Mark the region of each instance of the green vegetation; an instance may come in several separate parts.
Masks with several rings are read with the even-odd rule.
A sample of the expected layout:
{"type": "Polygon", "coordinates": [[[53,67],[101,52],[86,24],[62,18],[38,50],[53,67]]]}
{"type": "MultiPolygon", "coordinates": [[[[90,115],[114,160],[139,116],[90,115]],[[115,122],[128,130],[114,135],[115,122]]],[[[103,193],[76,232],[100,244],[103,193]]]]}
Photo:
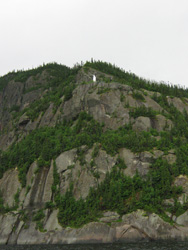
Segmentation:
{"type": "Polygon", "coordinates": [[[134,118],[136,118],[140,116],[143,116],[148,117],[152,119],[156,118],[155,117],[158,113],[159,112],[155,111],[151,108],[150,107],[148,108],[144,106],[140,106],[140,107],[132,109],[129,113],[130,116],[134,118]]]}
{"type": "Polygon", "coordinates": [[[33,217],[33,221],[37,222],[36,223],[36,229],[39,229],[39,231],[44,232],[45,232],[44,228],[43,227],[43,220],[45,217],[45,215],[43,209],[38,210],[37,212],[33,217]]]}
{"type": "Polygon", "coordinates": [[[62,152],[69,150],[73,148],[78,148],[84,145],[91,147],[93,143],[98,141],[102,133],[102,126],[95,121],[90,116],[85,113],[81,113],[74,127],[72,127],[73,121],[67,123],[57,124],[55,128],[45,127],[41,128],[33,131],[21,141],[11,146],[8,151],[1,152],[0,159],[0,170],[1,178],[6,169],[18,167],[19,173],[19,177],[23,187],[26,185],[26,177],[27,171],[32,162],[38,160],[38,167],[48,167],[52,159],[56,157],[62,152]]]}
{"type": "Polygon", "coordinates": [[[9,81],[13,80],[16,74],[15,72],[10,72],[12,73],[9,73],[4,76],[0,77],[0,91],[1,93],[9,81]]]}
{"type": "Polygon", "coordinates": [[[39,167],[46,167],[50,166],[51,159],[57,157],[60,153],[74,148],[78,148],[78,155],[81,165],[85,164],[84,155],[84,151],[80,148],[83,144],[91,148],[95,142],[100,142],[104,150],[111,155],[117,154],[119,148],[125,147],[130,149],[134,152],[139,152],[152,149],[155,146],[157,146],[157,141],[147,132],[142,132],[139,134],[132,130],[130,126],[118,129],[117,131],[107,130],[104,134],[102,126],[86,113],[82,111],[74,127],[73,125],[73,121],[58,124],[54,127],[45,127],[32,131],[31,133],[18,143],[12,145],[7,152],[1,152],[0,159],[0,171],[1,177],[7,169],[17,167],[19,171],[19,177],[23,187],[26,185],[26,176],[28,168],[36,159],[39,167]]]}
{"type": "Polygon", "coordinates": [[[0,214],[1,214],[5,213],[7,209],[5,208],[4,203],[3,197],[1,191],[0,194],[0,214]]]}
{"type": "Polygon", "coordinates": [[[159,92],[164,95],[180,97],[188,97],[188,89],[180,88],[182,87],[177,87],[177,85],[170,85],[166,83],[159,83],[152,81],[147,80],[137,76],[133,73],[126,72],[118,67],[109,63],[104,62],[100,61],[93,61],[89,62],[89,61],[83,66],[88,67],[89,67],[110,75],[114,76],[114,81],[117,81],[131,86],[135,89],[139,89],[137,90],[143,89],[156,92],[159,92]]]}
{"type": "Polygon", "coordinates": [[[55,160],[53,163],[53,183],[51,188],[52,190],[52,192],[55,196],[58,192],[58,187],[60,183],[60,179],[58,173],[57,172],[57,168],[55,160]]]}
{"type": "Polygon", "coordinates": [[[0,214],[9,213],[7,212],[13,211],[17,209],[18,209],[19,203],[19,197],[20,191],[19,188],[14,196],[14,202],[13,206],[9,207],[6,203],[6,201],[4,201],[3,196],[1,192],[0,190],[0,214]]]}
{"type": "Polygon", "coordinates": [[[136,100],[143,101],[144,103],[145,99],[144,97],[141,93],[137,92],[133,92],[133,96],[132,94],[133,98],[135,98],[136,100]]]}
{"type": "Polygon", "coordinates": [[[125,97],[121,92],[120,97],[120,101],[123,102],[124,102],[125,98],[125,97]]]}
{"type": "MultiPolygon", "coordinates": [[[[137,133],[133,131],[131,125],[125,126],[114,131],[108,130],[103,133],[103,130],[102,126],[86,113],[82,112],[73,127],[73,121],[57,124],[54,128],[50,127],[44,127],[33,131],[21,141],[11,146],[8,151],[1,152],[0,159],[0,171],[1,177],[7,169],[18,167],[20,180],[23,186],[25,186],[26,182],[25,183],[27,171],[32,162],[37,160],[39,168],[50,165],[51,159],[57,157],[60,153],[74,148],[78,148],[78,154],[81,164],[84,165],[84,151],[79,148],[83,145],[90,147],[96,142],[101,143],[101,147],[109,154],[114,155],[118,152],[118,149],[124,147],[136,152],[148,151],[155,147],[167,152],[170,149],[178,147],[185,143],[188,138],[188,129],[186,125],[186,117],[178,111],[172,108],[175,126],[170,131],[162,132],[160,134],[161,138],[158,142],[152,135],[153,131],[149,132],[143,132],[137,133]],[[177,122],[177,117],[182,122],[177,122]]],[[[140,113],[137,111],[141,111],[143,115],[146,115],[150,117],[154,117],[154,111],[143,108],[135,109],[131,114],[134,118],[140,113]]]]}
{"type": "MultiPolygon", "coordinates": [[[[54,105],[54,113],[59,105],[60,105],[62,101],[61,97],[64,96],[64,101],[68,101],[72,97],[72,93],[75,87],[76,87],[75,82],[75,78],[77,73],[80,68],[80,66],[71,69],[65,66],[56,64],[47,64],[36,69],[36,73],[35,70],[25,71],[20,74],[14,79],[23,82],[27,80],[29,76],[31,76],[33,71],[37,74],[44,72],[45,69],[50,77],[47,77],[45,85],[39,85],[24,92],[32,91],[35,89],[40,88],[48,90],[45,95],[41,98],[33,102],[30,106],[19,112],[13,114],[13,118],[19,118],[22,114],[26,113],[29,118],[33,121],[38,117],[40,113],[44,113],[51,103],[55,104],[54,105]]],[[[19,107],[13,106],[10,111],[19,111],[19,107]]]]}
{"type": "Polygon", "coordinates": [[[71,73],[81,67],[79,65],[76,67],[75,66],[72,70],[68,67],[60,64],[54,63],[51,63],[47,64],[43,64],[43,65],[33,69],[25,70],[20,70],[16,72],[15,71],[11,72],[6,75],[2,77],[0,77],[0,90],[1,92],[9,81],[13,80],[16,82],[18,82],[25,83],[29,77],[33,77],[35,81],[36,79],[37,81],[37,74],[38,76],[44,71],[46,71],[50,76],[55,77],[50,80],[50,84],[52,85],[58,83],[58,81],[63,80],[61,79],[65,80],[70,74],[70,71],[72,71],[71,73]]]}
{"type": "MultiPolygon", "coordinates": [[[[42,167],[48,168],[53,160],[53,177],[54,181],[52,187],[53,201],[46,202],[45,209],[59,209],[58,219],[62,226],[79,227],[90,221],[97,221],[105,210],[117,211],[121,215],[143,208],[147,212],[154,212],[158,214],[164,219],[171,223],[171,219],[167,217],[166,212],[170,212],[173,215],[178,215],[187,210],[188,206],[187,200],[182,206],[178,201],[178,195],[182,194],[182,188],[173,186],[174,178],[181,174],[188,175],[188,115],[186,111],[182,113],[168,102],[166,95],[181,97],[188,97],[188,91],[177,87],[147,81],[132,74],[125,72],[113,65],[99,62],[86,62],[84,70],[88,71],[90,67],[112,75],[114,80],[127,84],[136,89],[133,93],[133,97],[137,100],[145,102],[144,94],[139,93],[141,88],[156,92],[161,92],[160,96],[155,93],[152,98],[163,107],[165,111],[158,112],[144,106],[136,108],[130,108],[128,104],[130,117],[135,118],[143,116],[155,119],[157,114],[161,114],[173,122],[173,128],[168,128],[167,123],[164,131],[159,132],[152,128],[149,132],[136,132],[132,130],[132,123],[115,130],[104,130],[103,125],[94,120],[88,113],[82,112],[74,120],[59,122],[53,127],[46,127],[38,128],[29,133],[21,140],[16,142],[6,151],[0,151],[0,179],[8,169],[17,167],[22,188],[26,186],[26,176],[30,165],[36,160],[39,173],[42,167]],[[108,172],[104,180],[99,183],[97,189],[91,188],[86,199],[75,200],[73,193],[73,183],[64,195],[60,195],[60,178],[54,158],[63,152],[76,148],[78,160],[83,168],[86,162],[85,153],[94,146],[90,164],[92,173],[96,180],[100,179],[100,174],[95,167],[95,159],[98,155],[101,148],[113,156],[119,153],[119,148],[126,148],[136,153],[145,151],[162,150],[166,155],[171,148],[175,151],[177,158],[176,163],[170,164],[162,158],[153,161],[145,179],[140,178],[138,172],[132,179],[124,174],[126,167],[123,158],[116,157],[116,163],[111,172],[108,172]],[[164,199],[174,199],[174,205],[164,206],[164,199]]],[[[5,87],[8,81],[12,80],[23,83],[31,76],[37,79],[45,69],[48,76],[46,82],[43,86],[38,85],[30,89],[26,89],[24,93],[35,90],[39,87],[46,91],[42,98],[33,102],[30,106],[21,111],[19,106],[15,105],[8,111],[12,112],[12,116],[18,120],[21,115],[25,113],[31,120],[35,120],[39,115],[45,112],[52,102],[54,114],[62,101],[68,101],[71,97],[76,86],[75,79],[80,66],[71,69],[63,65],[49,64],[24,72],[14,72],[0,78],[0,92],[5,87]]],[[[0,213],[5,213],[19,207],[19,189],[14,198],[14,206],[10,208],[6,207],[6,203],[0,193],[0,213]]],[[[43,231],[44,210],[39,210],[33,218],[39,230],[43,231]]],[[[112,89],[99,87],[98,94],[102,94],[112,89]]],[[[125,96],[121,93],[120,102],[126,101],[125,96]]],[[[68,170],[74,169],[74,165],[69,165],[68,170]]],[[[30,190],[31,186],[27,186],[26,193],[30,190]]],[[[112,116],[117,116],[115,111],[112,116]]]]}
{"type": "Polygon", "coordinates": [[[63,227],[69,226],[74,227],[79,227],[88,222],[98,220],[102,215],[102,211],[116,211],[121,215],[135,211],[138,209],[143,209],[148,212],[154,212],[161,215],[165,220],[165,210],[163,204],[164,199],[173,198],[176,200],[175,207],[168,207],[169,211],[173,209],[175,214],[184,212],[187,208],[187,204],[181,205],[177,200],[177,195],[182,193],[182,189],[171,185],[173,180],[171,173],[171,166],[165,161],[159,159],[152,165],[152,169],[148,174],[147,179],[143,180],[138,174],[131,178],[124,175],[121,169],[124,168],[122,160],[118,159],[117,163],[111,172],[106,174],[105,180],[98,185],[97,189],[91,188],[89,193],[85,200],[82,199],[76,200],[73,195],[73,184],[71,185],[69,190],[67,190],[66,194],[62,196],[57,205],[59,212],[58,218],[60,223],[63,227]]]}
{"type": "Polygon", "coordinates": [[[98,87],[98,91],[97,94],[101,94],[106,93],[112,90],[110,88],[100,87],[99,89],[98,87]]]}

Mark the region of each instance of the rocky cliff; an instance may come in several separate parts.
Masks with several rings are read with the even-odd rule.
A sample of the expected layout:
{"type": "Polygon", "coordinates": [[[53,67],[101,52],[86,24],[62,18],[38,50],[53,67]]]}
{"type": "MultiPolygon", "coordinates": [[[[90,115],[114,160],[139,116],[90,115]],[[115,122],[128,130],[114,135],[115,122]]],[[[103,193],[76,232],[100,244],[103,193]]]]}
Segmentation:
{"type": "Polygon", "coordinates": [[[0,143],[0,168],[1,172],[0,187],[0,244],[15,244],[106,242],[122,241],[160,239],[187,239],[188,235],[187,199],[188,189],[188,170],[187,161],[188,141],[187,122],[188,100],[187,91],[173,87],[148,82],[108,64],[87,63],[83,66],[78,66],[73,69],[58,65],[47,65],[35,70],[10,74],[0,79],[0,143]],[[98,78],[96,82],[92,81],[94,75],[98,78]]]}

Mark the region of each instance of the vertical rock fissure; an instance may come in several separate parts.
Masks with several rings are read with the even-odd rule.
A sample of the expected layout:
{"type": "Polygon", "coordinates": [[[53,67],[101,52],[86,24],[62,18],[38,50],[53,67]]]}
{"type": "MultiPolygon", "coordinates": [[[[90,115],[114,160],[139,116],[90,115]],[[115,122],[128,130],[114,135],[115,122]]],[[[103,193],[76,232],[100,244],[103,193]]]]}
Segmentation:
{"type": "Polygon", "coordinates": [[[37,208],[42,208],[43,204],[42,199],[46,182],[47,177],[49,170],[49,168],[44,167],[44,168],[40,170],[36,177],[34,185],[31,193],[29,207],[31,207],[35,206],[37,208]],[[35,196],[38,194],[38,197],[35,196]]]}

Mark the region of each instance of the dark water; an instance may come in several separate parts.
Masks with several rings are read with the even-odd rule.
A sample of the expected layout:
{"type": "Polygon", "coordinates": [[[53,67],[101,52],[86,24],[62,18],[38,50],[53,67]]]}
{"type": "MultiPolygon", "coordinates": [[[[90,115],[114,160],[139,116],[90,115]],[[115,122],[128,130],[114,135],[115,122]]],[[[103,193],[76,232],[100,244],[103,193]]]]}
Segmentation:
{"type": "Polygon", "coordinates": [[[188,241],[186,242],[168,242],[164,241],[166,242],[147,242],[116,244],[118,243],[112,244],[93,244],[73,245],[24,245],[16,246],[18,245],[6,246],[0,245],[0,250],[52,250],[96,250],[94,249],[101,250],[141,250],[188,250],[188,241]]]}

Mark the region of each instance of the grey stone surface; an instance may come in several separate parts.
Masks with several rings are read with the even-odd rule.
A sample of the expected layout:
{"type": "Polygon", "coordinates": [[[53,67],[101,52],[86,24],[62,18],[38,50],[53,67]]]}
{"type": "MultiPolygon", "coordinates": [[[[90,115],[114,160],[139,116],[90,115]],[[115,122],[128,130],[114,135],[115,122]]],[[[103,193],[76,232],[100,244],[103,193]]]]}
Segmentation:
{"type": "Polygon", "coordinates": [[[185,109],[188,113],[188,103],[186,98],[185,97],[184,102],[179,98],[176,97],[172,98],[168,96],[167,99],[167,100],[169,104],[173,104],[179,111],[183,113],[185,109]]]}
{"type": "Polygon", "coordinates": [[[54,116],[54,114],[53,110],[54,106],[52,102],[42,117],[40,122],[39,127],[47,126],[51,124],[50,123],[52,120],[54,116]]]}
{"type": "Polygon", "coordinates": [[[53,166],[49,167],[44,167],[41,169],[37,170],[38,168],[36,163],[33,163],[29,169],[28,173],[27,174],[27,179],[26,188],[22,189],[21,193],[20,194],[20,200],[23,204],[23,208],[29,208],[38,209],[43,208],[46,202],[51,200],[52,193],[51,188],[51,186],[53,182],[53,166]]]}
{"type": "MultiPolygon", "coordinates": [[[[36,161],[29,168],[26,178],[26,187],[22,188],[18,178],[18,173],[17,169],[8,170],[0,180],[0,187],[5,203],[10,206],[14,205],[14,195],[20,188],[20,202],[18,210],[0,216],[0,244],[42,244],[54,243],[58,244],[65,243],[104,243],[117,241],[122,242],[148,239],[179,239],[183,240],[188,238],[188,212],[173,218],[177,224],[173,226],[163,221],[158,215],[140,210],[123,216],[122,221],[117,213],[109,211],[105,212],[99,222],[88,223],[80,229],[62,228],[58,222],[58,210],[45,209],[45,203],[49,201],[54,202],[54,196],[51,189],[53,182],[53,163],[48,167],[38,169],[36,161]],[[39,232],[36,228],[36,223],[31,220],[33,216],[40,208],[45,210],[44,228],[45,232],[39,232]]],[[[43,97],[50,89],[43,90],[42,87],[47,83],[48,73],[44,71],[34,77],[30,77],[23,83],[10,81],[0,95],[0,149],[6,150],[15,140],[19,141],[31,131],[38,127],[49,126],[54,126],[58,121],[75,119],[81,111],[85,111],[94,117],[99,123],[104,124],[103,130],[116,129],[132,122],[134,131],[148,131],[153,128],[160,132],[171,129],[173,125],[172,121],[163,116],[165,110],[151,98],[155,92],[139,90],[144,97],[145,101],[133,99],[133,88],[129,86],[115,82],[112,76],[90,69],[86,70],[82,69],[76,77],[76,87],[73,92],[73,97],[66,102],[63,95],[60,106],[55,110],[53,103],[33,121],[29,120],[25,113],[16,120],[12,115],[15,111],[9,111],[15,108],[21,111],[36,100],[43,97]],[[129,110],[143,106],[159,112],[155,119],[141,116],[135,119],[129,117],[129,110]],[[97,76],[97,82],[92,82],[93,73],[97,76]],[[108,78],[108,82],[104,82],[104,78],[108,78]]],[[[99,153],[94,158],[92,153],[96,145],[89,149],[85,146],[81,147],[84,152],[84,161],[81,162],[75,149],[64,152],[55,159],[60,179],[60,191],[63,195],[73,181],[74,183],[73,194],[76,199],[85,198],[88,194],[90,187],[96,188],[100,182],[104,180],[107,172],[112,170],[119,155],[128,167],[122,171],[127,175],[133,177],[138,172],[144,179],[152,165],[153,160],[161,157],[171,164],[175,163],[176,159],[175,151],[171,150],[167,154],[155,148],[150,152],[134,153],[124,148],[120,149],[117,155],[109,156],[99,143],[99,153]]],[[[183,186],[183,194],[178,197],[178,201],[183,205],[188,199],[188,176],[177,176],[172,185],[183,186]]],[[[181,112],[188,111],[188,98],[183,99],[167,97],[168,103],[173,105],[181,112]]],[[[174,204],[174,200],[168,199],[163,202],[166,207],[174,204]]],[[[167,216],[173,216],[169,212],[167,216]]],[[[161,136],[155,138],[159,140],[161,136]]],[[[155,94],[159,96],[160,92],[155,94]]]]}
{"type": "Polygon", "coordinates": [[[164,155],[162,158],[168,161],[169,164],[171,164],[175,163],[177,158],[175,154],[171,154],[171,153],[167,155],[164,155]]]}
{"type": "Polygon", "coordinates": [[[4,204],[10,206],[8,207],[12,207],[13,206],[15,202],[14,197],[16,193],[20,190],[21,190],[21,186],[18,177],[18,170],[16,169],[11,169],[4,173],[3,177],[4,178],[0,179],[0,190],[2,194],[4,202],[4,204]]]}
{"type": "Polygon", "coordinates": [[[7,244],[8,242],[9,237],[11,234],[13,230],[14,225],[17,219],[17,216],[15,216],[11,214],[6,214],[4,215],[0,215],[0,244],[7,244]]]}
{"type": "Polygon", "coordinates": [[[127,224],[130,224],[137,228],[146,235],[147,235],[147,237],[152,239],[156,239],[159,237],[163,238],[163,236],[165,240],[167,234],[170,234],[172,229],[172,226],[166,222],[163,221],[158,215],[154,214],[149,214],[148,216],[145,214],[147,213],[142,210],[137,210],[137,211],[127,215],[125,215],[122,217],[122,221],[127,224]]]}
{"type": "Polygon", "coordinates": [[[70,150],[63,153],[59,156],[57,157],[56,162],[58,174],[59,173],[66,171],[68,166],[70,166],[74,164],[75,164],[76,157],[77,151],[76,149],[72,149],[74,150],[70,150]]]}
{"type": "Polygon", "coordinates": [[[137,131],[148,131],[152,128],[151,121],[149,117],[145,117],[141,116],[137,118],[136,117],[135,123],[133,125],[133,129],[137,131]]]}
{"type": "Polygon", "coordinates": [[[144,153],[142,154],[141,159],[140,159],[139,155],[135,154],[129,150],[124,148],[123,148],[119,150],[119,154],[120,156],[124,161],[127,167],[124,171],[124,175],[125,174],[132,177],[136,174],[137,170],[139,174],[143,177],[145,177],[147,174],[149,170],[150,164],[149,162],[141,161],[145,159],[143,157],[144,153]]]}
{"type": "Polygon", "coordinates": [[[179,176],[175,178],[174,185],[177,186],[182,186],[184,193],[186,193],[188,196],[188,177],[184,175],[179,175],[179,176]]]}
{"type": "Polygon", "coordinates": [[[101,222],[109,223],[119,220],[120,216],[119,214],[115,212],[108,211],[104,213],[103,212],[103,217],[101,218],[100,219],[101,222]]]}
{"type": "Polygon", "coordinates": [[[58,222],[57,216],[58,214],[58,210],[53,210],[46,222],[44,226],[44,229],[48,231],[58,230],[62,230],[62,228],[58,222]]]}
{"type": "Polygon", "coordinates": [[[178,224],[188,227],[188,211],[187,211],[181,215],[178,217],[177,216],[176,223],[178,224]]]}
{"type": "Polygon", "coordinates": [[[156,115],[156,119],[154,121],[154,128],[158,131],[160,132],[164,130],[170,130],[173,126],[173,124],[171,120],[167,119],[162,115],[158,114],[160,115],[156,115]]]}

